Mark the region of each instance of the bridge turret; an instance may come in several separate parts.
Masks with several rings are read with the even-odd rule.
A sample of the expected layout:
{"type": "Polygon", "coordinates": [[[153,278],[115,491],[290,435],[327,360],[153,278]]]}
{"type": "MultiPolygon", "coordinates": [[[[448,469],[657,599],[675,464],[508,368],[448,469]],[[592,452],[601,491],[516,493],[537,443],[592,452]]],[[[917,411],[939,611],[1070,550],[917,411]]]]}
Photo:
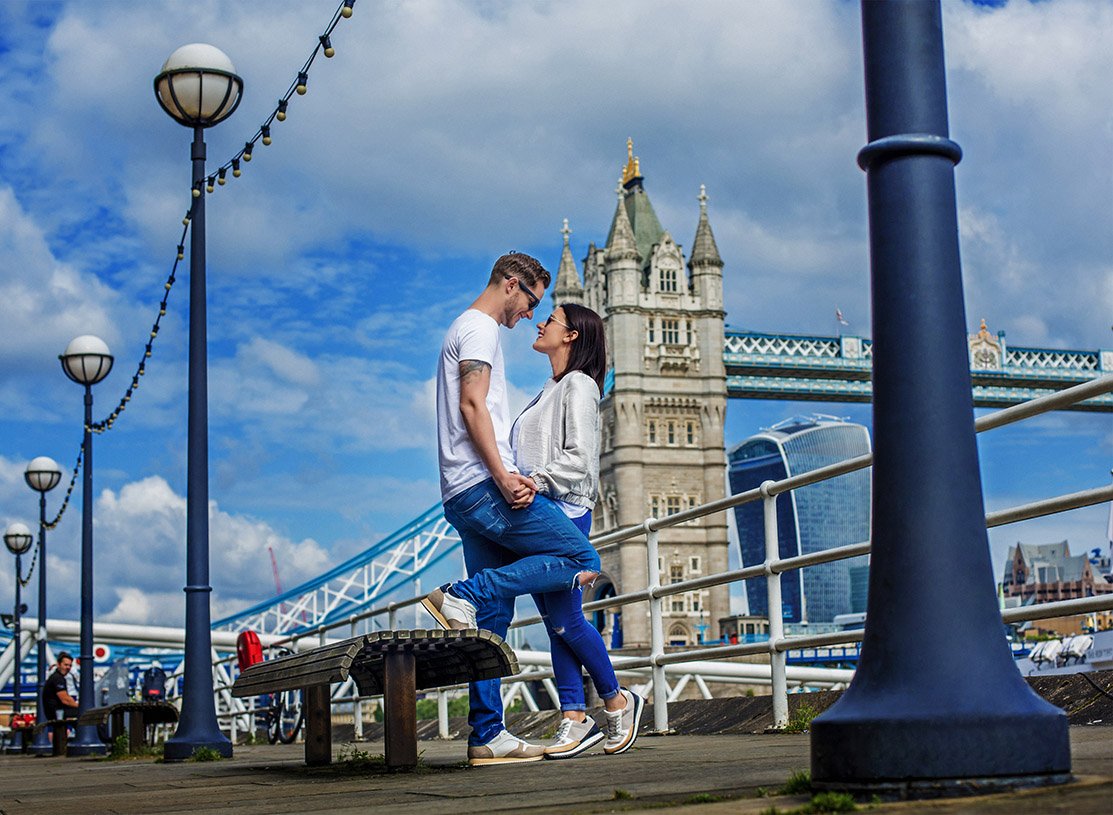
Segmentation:
{"type": "Polygon", "coordinates": [[[688,264],[691,290],[693,295],[705,309],[722,310],[722,271],[724,265],[720,255],[708,220],[706,186],[701,184],[698,199],[700,203],[700,214],[690,259],[688,264]]]}
{"type": "Polygon", "coordinates": [[[563,303],[571,303],[583,305],[585,300],[585,293],[584,288],[581,284],[574,260],[569,245],[569,237],[571,231],[568,226],[568,220],[564,218],[562,231],[563,239],[563,250],[553,290],[552,301],[554,308],[563,303]]]}

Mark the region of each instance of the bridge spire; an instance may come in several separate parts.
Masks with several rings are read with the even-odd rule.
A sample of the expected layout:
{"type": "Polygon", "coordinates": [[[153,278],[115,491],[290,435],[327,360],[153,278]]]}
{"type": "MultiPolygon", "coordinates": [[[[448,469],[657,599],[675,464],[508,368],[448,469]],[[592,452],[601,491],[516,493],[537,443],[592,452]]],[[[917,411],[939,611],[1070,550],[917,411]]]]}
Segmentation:
{"type": "Polygon", "coordinates": [[[698,266],[717,266],[721,269],[723,265],[709,222],[707,214],[707,202],[708,198],[705,185],[700,185],[700,195],[696,197],[700,202],[700,214],[695,237],[693,241],[691,256],[689,262],[689,268],[693,270],[698,266]]]}
{"type": "Polygon", "coordinates": [[[568,219],[564,218],[561,232],[563,236],[563,248],[560,262],[553,291],[553,307],[565,303],[573,303],[582,305],[584,300],[584,293],[570,248],[569,237],[572,231],[568,226],[568,219]]]}

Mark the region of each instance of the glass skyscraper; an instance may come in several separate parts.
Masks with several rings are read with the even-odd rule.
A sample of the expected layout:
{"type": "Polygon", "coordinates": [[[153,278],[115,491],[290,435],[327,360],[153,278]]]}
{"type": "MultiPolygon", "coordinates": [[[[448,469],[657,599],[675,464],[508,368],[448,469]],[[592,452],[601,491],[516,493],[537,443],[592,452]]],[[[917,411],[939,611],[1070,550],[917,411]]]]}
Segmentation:
{"type": "MultiPolygon", "coordinates": [[[[759,487],[765,480],[780,480],[867,453],[871,450],[869,432],[865,426],[830,417],[819,416],[791,418],[742,442],[728,452],[729,483],[732,495],[759,487]]],[[[867,468],[782,494],[777,499],[779,557],[787,558],[869,540],[870,523],[871,469],[867,468]]],[[[785,622],[830,622],[838,614],[851,612],[859,603],[852,603],[851,569],[868,564],[868,555],[783,573],[781,578],[783,615],[785,622]]],[[[734,508],[742,566],[760,565],[765,558],[763,503],[760,499],[734,508]]],[[[759,578],[745,581],[750,614],[764,616],[769,612],[765,580],[759,578]]]]}

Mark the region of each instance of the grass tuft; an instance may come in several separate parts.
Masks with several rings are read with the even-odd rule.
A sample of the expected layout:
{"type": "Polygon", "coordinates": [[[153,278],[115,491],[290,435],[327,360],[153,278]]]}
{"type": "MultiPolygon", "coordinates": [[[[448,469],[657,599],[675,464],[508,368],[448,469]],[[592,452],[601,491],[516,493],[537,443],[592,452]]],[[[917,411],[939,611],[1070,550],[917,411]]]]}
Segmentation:
{"type": "Polygon", "coordinates": [[[810,771],[806,769],[798,769],[791,772],[789,777],[783,786],[777,790],[777,794],[784,795],[793,795],[806,794],[811,792],[811,784],[810,771]]]}
{"type": "Polygon", "coordinates": [[[223,760],[221,754],[215,749],[207,747],[198,747],[186,761],[191,762],[209,762],[223,760]]]}
{"type": "Polygon", "coordinates": [[[791,712],[786,726],[783,732],[796,733],[808,732],[811,722],[820,712],[808,704],[800,704],[791,712]]]}

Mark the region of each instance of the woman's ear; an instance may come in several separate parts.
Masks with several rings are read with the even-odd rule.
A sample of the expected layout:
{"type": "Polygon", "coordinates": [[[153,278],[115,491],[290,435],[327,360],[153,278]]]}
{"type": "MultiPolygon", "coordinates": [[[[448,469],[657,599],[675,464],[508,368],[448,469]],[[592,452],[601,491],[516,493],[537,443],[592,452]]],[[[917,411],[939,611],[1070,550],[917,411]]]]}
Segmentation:
{"type": "Polygon", "coordinates": [[[570,330],[564,335],[563,340],[564,342],[569,343],[575,340],[578,336],[578,331],[574,330],[570,330]]]}

